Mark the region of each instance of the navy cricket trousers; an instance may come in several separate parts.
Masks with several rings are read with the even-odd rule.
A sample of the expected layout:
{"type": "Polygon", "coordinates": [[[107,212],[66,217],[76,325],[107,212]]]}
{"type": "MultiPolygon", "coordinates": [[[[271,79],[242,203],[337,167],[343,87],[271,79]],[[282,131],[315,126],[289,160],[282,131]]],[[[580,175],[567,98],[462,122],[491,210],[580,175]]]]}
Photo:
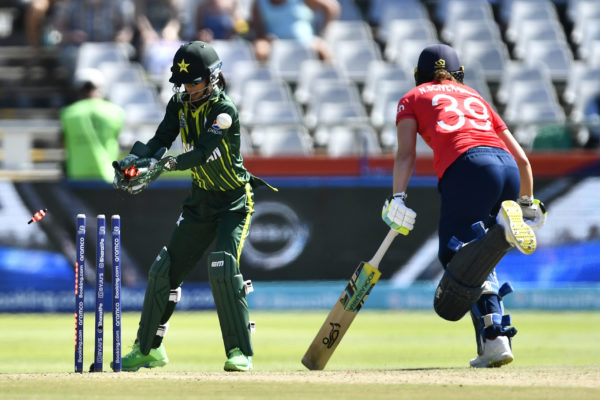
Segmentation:
{"type": "Polygon", "coordinates": [[[439,248],[438,257],[445,268],[455,253],[446,246],[453,235],[465,243],[474,239],[476,235],[470,226],[479,221],[483,221],[487,229],[493,226],[502,201],[507,200],[517,200],[520,188],[520,178],[518,166],[511,154],[499,148],[483,147],[475,147],[462,154],[446,171],[438,183],[438,188],[441,198],[441,211],[438,229],[439,235],[439,248]]]}

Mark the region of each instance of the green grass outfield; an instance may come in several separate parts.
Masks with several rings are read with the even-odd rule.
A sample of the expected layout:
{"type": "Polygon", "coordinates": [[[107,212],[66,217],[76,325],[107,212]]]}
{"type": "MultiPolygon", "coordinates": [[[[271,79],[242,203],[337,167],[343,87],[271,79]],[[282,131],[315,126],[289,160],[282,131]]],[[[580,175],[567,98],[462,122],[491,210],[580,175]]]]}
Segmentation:
{"type": "MultiPolygon", "coordinates": [[[[170,330],[165,341],[170,363],[163,368],[132,373],[73,374],[74,356],[74,319],[72,314],[0,314],[0,398],[5,399],[193,399],[453,399],[478,398],[537,399],[600,399],[600,312],[553,312],[517,311],[512,313],[514,325],[520,330],[513,345],[516,360],[501,369],[469,369],[468,362],[475,354],[473,327],[468,316],[456,323],[446,322],[431,312],[387,312],[366,309],[359,314],[324,371],[308,371],[300,364],[300,359],[325,318],[327,311],[252,312],[251,318],[256,321],[254,371],[247,373],[223,373],[222,368],[225,359],[216,314],[212,312],[178,312],[172,317],[170,330]]],[[[139,313],[124,313],[123,318],[123,353],[127,352],[136,331],[139,313]]],[[[93,358],[93,312],[88,312],[85,321],[85,364],[87,369],[93,358]]],[[[110,314],[105,319],[105,372],[112,357],[112,336],[110,314]]]]}

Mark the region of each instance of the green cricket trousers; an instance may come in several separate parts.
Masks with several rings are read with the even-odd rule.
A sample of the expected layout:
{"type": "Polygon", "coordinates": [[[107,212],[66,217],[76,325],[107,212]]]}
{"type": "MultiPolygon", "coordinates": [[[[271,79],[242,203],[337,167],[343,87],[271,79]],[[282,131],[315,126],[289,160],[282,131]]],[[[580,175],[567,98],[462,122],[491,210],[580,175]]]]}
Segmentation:
{"type": "Polygon", "coordinates": [[[249,233],[252,213],[254,212],[254,198],[252,186],[248,183],[244,186],[233,190],[222,192],[203,190],[193,183],[190,195],[185,199],[182,205],[182,213],[172,234],[167,247],[171,259],[170,274],[170,283],[172,289],[179,287],[204,254],[213,241],[215,241],[215,251],[224,251],[230,253],[237,261],[239,266],[239,260],[244,243],[249,233]]]}

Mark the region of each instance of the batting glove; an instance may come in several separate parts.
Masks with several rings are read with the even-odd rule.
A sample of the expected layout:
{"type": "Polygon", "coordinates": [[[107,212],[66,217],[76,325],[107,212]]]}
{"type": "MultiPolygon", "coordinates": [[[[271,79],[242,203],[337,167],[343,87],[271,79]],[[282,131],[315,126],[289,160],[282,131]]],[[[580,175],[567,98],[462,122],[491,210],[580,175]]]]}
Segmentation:
{"type": "Polygon", "coordinates": [[[535,231],[541,228],[545,224],[547,213],[544,203],[539,200],[532,197],[526,196],[521,196],[517,201],[522,210],[523,216],[524,221],[535,231]]]}
{"type": "Polygon", "coordinates": [[[405,206],[404,201],[407,196],[403,191],[402,193],[398,193],[391,196],[385,201],[382,211],[382,220],[392,229],[404,235],[408,235],[413,228],[416,218],[416,212],[405,206]]]}

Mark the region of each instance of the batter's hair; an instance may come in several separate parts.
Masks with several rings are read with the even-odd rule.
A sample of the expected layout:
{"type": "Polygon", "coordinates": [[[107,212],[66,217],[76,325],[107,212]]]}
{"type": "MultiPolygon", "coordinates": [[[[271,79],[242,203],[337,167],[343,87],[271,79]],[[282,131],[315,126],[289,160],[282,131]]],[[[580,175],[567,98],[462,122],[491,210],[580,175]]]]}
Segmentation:
{"type": "Polygon", "coordinates": [[[459,83],[463,83],[464,73],[463,71],[450,72],[446,70],[442,69],[434,70],[433,82],[440,84],[444,82],[442,81],[449,80],[459,83]]]}

